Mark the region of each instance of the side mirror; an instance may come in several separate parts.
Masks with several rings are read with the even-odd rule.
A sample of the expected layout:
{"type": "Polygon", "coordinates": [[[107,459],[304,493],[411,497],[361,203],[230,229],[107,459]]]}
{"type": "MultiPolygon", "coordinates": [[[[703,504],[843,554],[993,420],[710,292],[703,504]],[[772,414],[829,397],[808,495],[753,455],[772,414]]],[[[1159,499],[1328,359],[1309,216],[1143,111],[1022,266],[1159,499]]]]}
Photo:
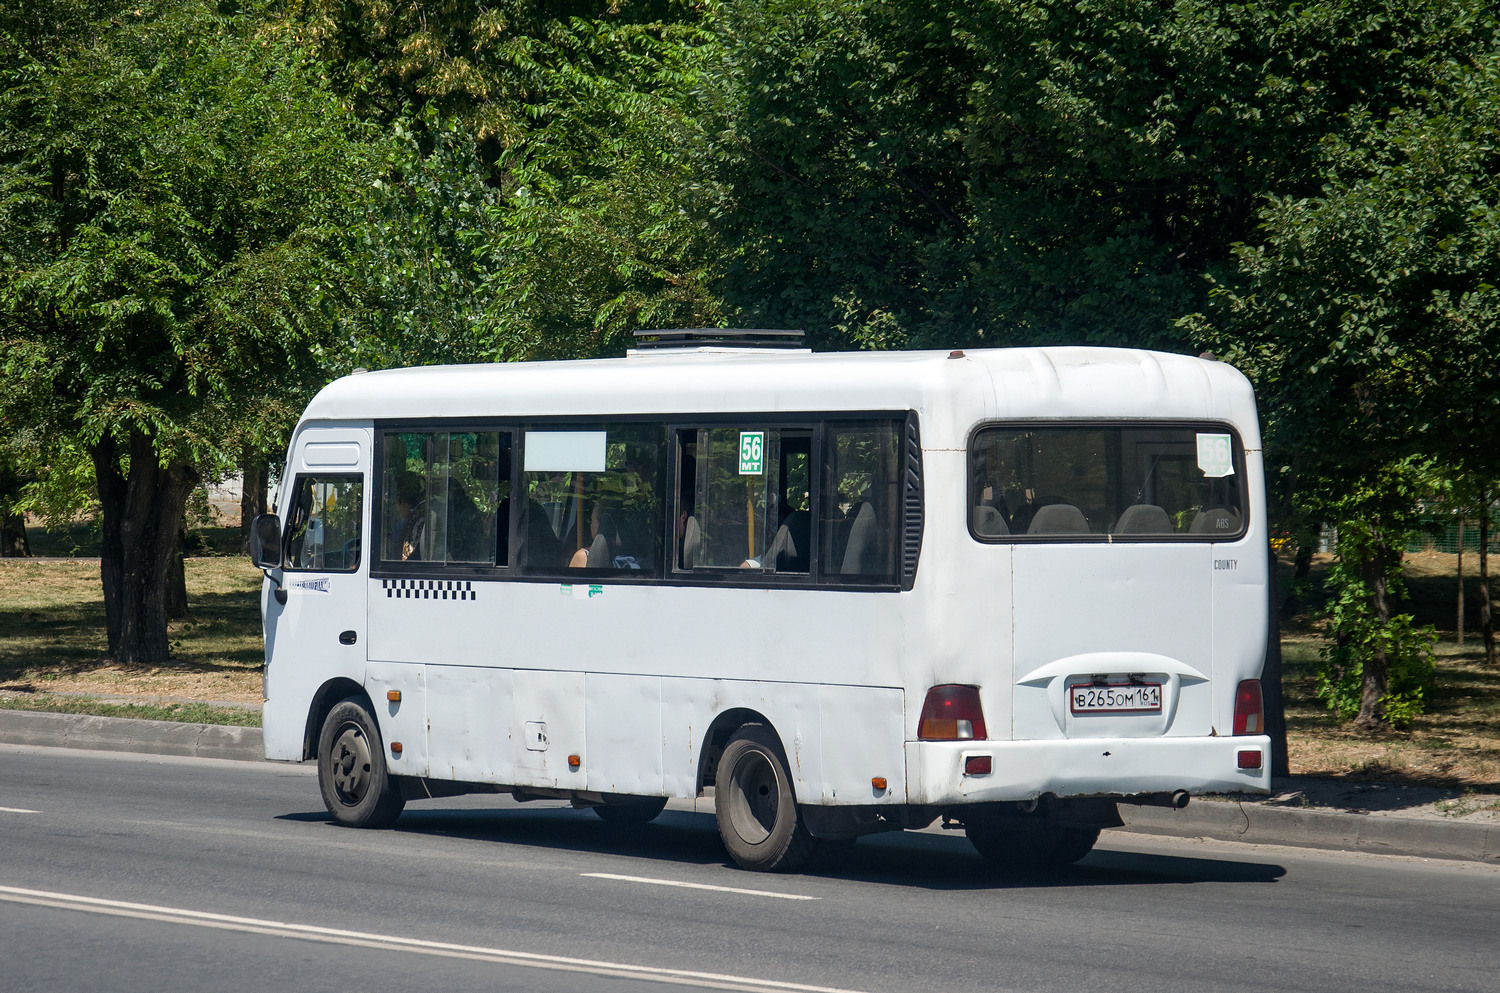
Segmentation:
{"type": "Polygon", "coordinates": [[[281,522],[276,514],[261,514],[254,518],[251,524],[249,539],[249,555],[253,564],[264,570],[280,568],[282,564],[281,535],[281,522]]]}

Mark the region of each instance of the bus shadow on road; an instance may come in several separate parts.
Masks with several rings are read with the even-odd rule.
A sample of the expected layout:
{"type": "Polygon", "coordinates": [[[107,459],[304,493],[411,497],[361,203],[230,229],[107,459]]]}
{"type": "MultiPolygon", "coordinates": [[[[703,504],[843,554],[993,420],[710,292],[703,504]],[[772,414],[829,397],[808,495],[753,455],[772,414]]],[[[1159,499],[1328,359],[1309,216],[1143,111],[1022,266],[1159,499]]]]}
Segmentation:
{"type": "MultiPolygon", "coordinates": [[[[1284,866],[1269,862],[1121,851],[1099,848],[1076,865],[1030,873],[1005,873],[986,864],[959,831],[942,835],[929,831],[865,836],[854,845],[819,854],[803,871],[803,875],[929,890],[978,890],[1213,883],[1274,883],[1286,874],[1284,866]]],[[[650,824],[630,827],[608,824],[588,813],[559,805],[540,807],[490,804],[408,808],[393,829],[399,833],[681,864],[731,866],[710,814],[668,810],[650,824]]],[[[333,824],[326,812],[287,814],[278,819],[333,824]]]]}

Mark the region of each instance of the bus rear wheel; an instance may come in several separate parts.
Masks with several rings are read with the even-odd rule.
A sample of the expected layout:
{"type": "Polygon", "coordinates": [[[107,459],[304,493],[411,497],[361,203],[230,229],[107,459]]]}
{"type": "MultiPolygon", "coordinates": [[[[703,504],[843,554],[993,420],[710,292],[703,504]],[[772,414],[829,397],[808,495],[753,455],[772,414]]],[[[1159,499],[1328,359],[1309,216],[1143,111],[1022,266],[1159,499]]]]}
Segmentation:
{"type": "Polygon", "coordinates": [[[756,871],[794,871],[804,865],[818,844],[804,825],[798,809],[783,750],[777,737],[765,725],[751,724],[738,729],[726,745],[718,762],[715,780],[715,814],[721,838],[732,859],[743,868],[756,871]]]}
{"type": "Polygon", "coordinates": [[[319,738],[318,759],[319,783],[324,803],[336,822],[351,827],[387,827],[395,821],[404,808],[404,800],[387,772],[382,741],[376,719],[358,698],[347,698],[334,705],[324,722],[319,738]]]}

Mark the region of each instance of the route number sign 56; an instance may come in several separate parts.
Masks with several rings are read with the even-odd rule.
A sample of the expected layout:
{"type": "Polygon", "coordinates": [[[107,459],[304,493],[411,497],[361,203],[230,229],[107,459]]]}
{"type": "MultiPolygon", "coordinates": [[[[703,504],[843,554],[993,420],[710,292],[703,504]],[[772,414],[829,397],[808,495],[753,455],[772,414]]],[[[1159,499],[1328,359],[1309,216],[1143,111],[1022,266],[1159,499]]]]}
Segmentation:
{"type": "Polygon", "coordinates": [[[742,431],[739,437],[739,475],[762,475],[764,471],[764,431],[742,431]]]}

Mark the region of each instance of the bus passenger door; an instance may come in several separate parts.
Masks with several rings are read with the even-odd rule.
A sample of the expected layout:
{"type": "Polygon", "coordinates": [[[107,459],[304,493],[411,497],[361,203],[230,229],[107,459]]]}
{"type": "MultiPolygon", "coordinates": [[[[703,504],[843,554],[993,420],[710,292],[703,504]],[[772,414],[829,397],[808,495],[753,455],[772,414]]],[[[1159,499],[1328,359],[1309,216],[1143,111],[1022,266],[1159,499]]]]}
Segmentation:
{"type": "Polygon", "coordinates": [[[368,532],[367,467],[369,463],[370,432],[362,429],[304,431],[294,451],[278,508],[283,524],[281,581],[286,600],[270,595],[264,597],[267,668],[263,722],[268,759],[302,760],[303,734],[311,701],[319,686],[340,675],[363,685],[365,656],[365,587],[368,568],[364,537],[368,532]]]}

